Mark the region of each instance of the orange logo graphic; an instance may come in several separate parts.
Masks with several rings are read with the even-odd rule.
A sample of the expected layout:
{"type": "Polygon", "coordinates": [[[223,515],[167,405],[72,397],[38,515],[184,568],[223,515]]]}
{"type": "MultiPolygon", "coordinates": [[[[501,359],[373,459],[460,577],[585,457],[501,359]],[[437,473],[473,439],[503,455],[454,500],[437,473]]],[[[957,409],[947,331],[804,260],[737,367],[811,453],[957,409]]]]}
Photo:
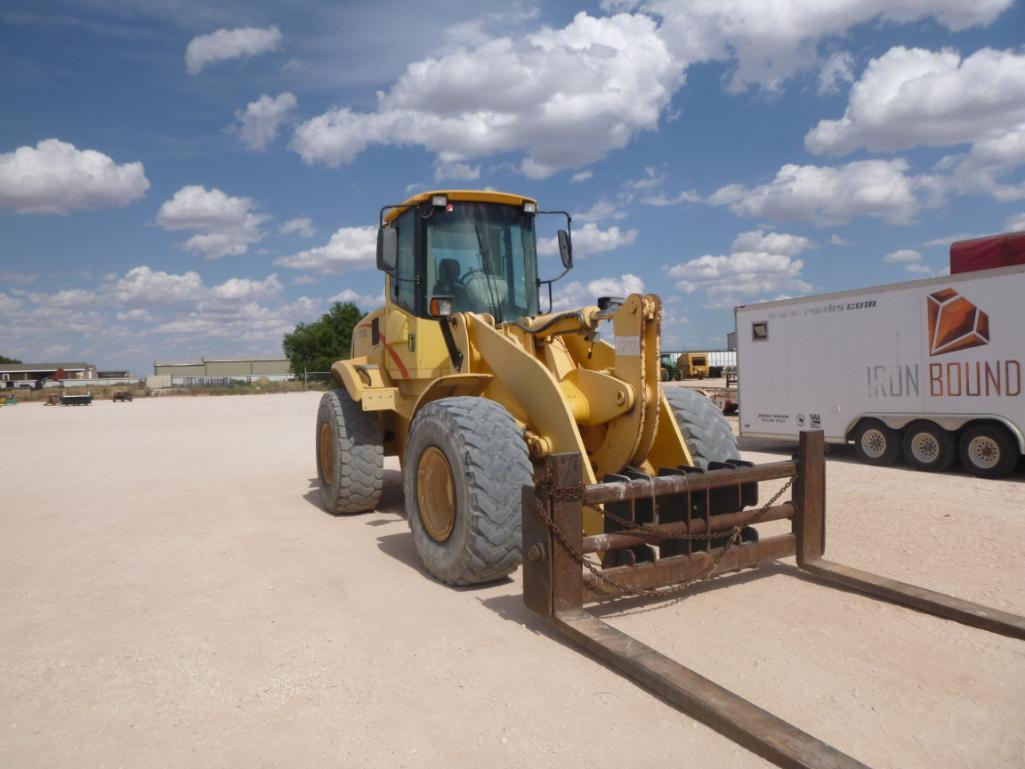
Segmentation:
{"type": "Polygon", "coordinates": [[[930,295],[927,300],[930,357],[954,351],[985,345],[990,341],[988,315],[962,296],[956,290],[948,288],[930,295]]]}

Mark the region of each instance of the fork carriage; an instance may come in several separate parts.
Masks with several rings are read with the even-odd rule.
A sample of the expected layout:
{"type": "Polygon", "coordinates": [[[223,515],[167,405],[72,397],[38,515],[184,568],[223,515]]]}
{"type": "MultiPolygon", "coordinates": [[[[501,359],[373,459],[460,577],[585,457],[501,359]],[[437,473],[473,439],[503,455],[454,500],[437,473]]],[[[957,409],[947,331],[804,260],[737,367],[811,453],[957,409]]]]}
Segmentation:
{"type": "Polygon", "coordinates": [[[1025,641],[1025,618],[825,560],[825,472],[823,432],[802,430],[795,458],[756,466],[738,462],[703,472],[688,468],[662,470],[659,476],[618,477],[610,482],[581,486],[581,456],[569,452],[548,457],[539,486],[523,488],[524,603],[592,654],[669,701],[688,714],[781,767],[853,769],[864,765],[627,635],[585,611],[584,605],[619,595],[648,594],[661,586],[671,595],[672,587],[796,555],[798,569],[820,581],[1025,641]],[[788,478],[792,483],[791,500],[754,509],[757,482],[788,478]],[[582,535],[583,508],[602,510],[602,505],[619,528],[608,526],[605,535],[582,535]],[[789,519],[791,532],[762,538],[755,535],[752,524],[789,519]]]}

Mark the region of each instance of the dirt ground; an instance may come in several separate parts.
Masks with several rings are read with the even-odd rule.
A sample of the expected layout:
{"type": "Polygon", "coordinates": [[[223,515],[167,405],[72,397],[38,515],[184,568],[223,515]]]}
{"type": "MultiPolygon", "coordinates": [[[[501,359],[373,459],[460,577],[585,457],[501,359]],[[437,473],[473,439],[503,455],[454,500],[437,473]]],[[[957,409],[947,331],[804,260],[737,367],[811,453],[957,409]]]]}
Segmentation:
{"type": "MultiPolygon", "coordinates": [[[[562,641],[521,605],[519,577],[483,588],[455,590],[434,582],[421,572],[403,513],[397,463],[391,459],[380,513],[339,519],[321,511],[314,486],[314,419],[319,393],[246,397],[150,399],[69,409],[27,404],[0,409],[0,601],[0,766],[13,768],[188,767],[583,767],[606,766],[758,767],[768,765],[562,641]]],[[[1025,644],[806,581],[784,565],[722,578],[673,603],[620,605],[599,613],[615,625],[873,767],[1023,767],[1025,757],[1025,644]]],[[[828,465],[828,557],[1025,615],[1025,477],[983,482],[958,473],[938,476],[858,465],[847,450],[837,450],[828,465]]],[[[778,460],[790,447],[744,446],[745,459],[778,460]]]]}

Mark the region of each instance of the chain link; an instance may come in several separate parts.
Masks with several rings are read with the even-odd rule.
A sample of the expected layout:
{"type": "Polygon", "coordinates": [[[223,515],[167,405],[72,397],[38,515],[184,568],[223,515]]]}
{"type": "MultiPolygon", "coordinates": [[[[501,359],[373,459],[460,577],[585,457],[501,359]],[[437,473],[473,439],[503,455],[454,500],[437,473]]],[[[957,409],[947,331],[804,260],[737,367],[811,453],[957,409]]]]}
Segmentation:
{"type": "MultiPolygon", "coordinates": [[[[707,540],[728,536],[726,544],[720,549],[715,558],[699,575],[674,585],[653,589],[635,587],[623,584],[604,574],[602,569],[579,553],[553,519],[546,504],[540,499],[537,508],[546,525],[566,553],[577,563],[589,571],[599,583],[592,586],[599,594],[608,597],[631,596],[662,597],[680,594],[696,583],[710,579],[729,550],[741,544],[743,527],[758,523],[765,514],[792,485],[795,478],[791,477],[754,515],[747,524],[734,526],[728,533],[707,531],[699,534],[668,535],[653,531],[639,531],[637,523],[603,509],[598,511],[606,518],[625,526],[629,529],[629,535],[655,542],[669,540],[707,540]]],[[[550,502],[574,501],[583,498],[584,484],[557,488],[547,479],[538,485],[538,489],[547,493],[550,502]]]]}

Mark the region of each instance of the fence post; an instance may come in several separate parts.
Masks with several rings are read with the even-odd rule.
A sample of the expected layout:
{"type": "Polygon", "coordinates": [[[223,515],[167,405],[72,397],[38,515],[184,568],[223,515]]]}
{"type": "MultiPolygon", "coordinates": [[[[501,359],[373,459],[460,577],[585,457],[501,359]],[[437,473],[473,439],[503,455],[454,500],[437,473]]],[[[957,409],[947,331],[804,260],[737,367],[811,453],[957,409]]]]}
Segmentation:
{"type": "Polygon", "coordinates": [[[799,566],[820,560],[825,550],[825,480],[824,433],[820,430],[803,430],[799,433],[798,474],[794,484],[793,501],[797,509],[793,527],[797,548],[796,556],[799,566]]]}

